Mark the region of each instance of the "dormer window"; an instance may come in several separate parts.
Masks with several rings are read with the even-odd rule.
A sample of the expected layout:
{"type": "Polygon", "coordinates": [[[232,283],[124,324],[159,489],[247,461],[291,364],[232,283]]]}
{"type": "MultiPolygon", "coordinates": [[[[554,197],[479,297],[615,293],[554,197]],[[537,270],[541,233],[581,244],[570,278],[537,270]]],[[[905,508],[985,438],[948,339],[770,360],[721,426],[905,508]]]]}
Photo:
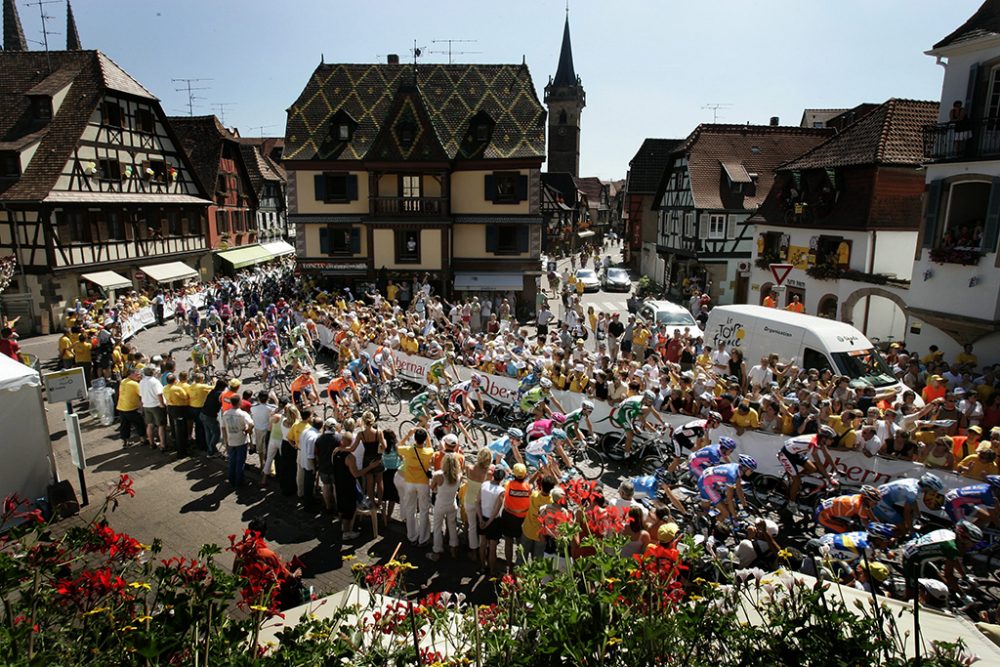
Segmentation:
{"type": "Polygon", "coordinates": [[[123,125],[123,116],[121,106],[115,102],[106,102],[103,106],[103,124],[106,126],[121,128],[123,125]]]}
{"type": "Polygon", "coordinates": [[[153,133],[155,129],[155,122],[153,114],[149,109],[141,108],[137,108],[135,114],[135,126],[138,131],[146,133],[153,133]]]}
{"type": "Polygon", "coordinates": [[[19,154],[15,151],[5,151],[0,153],[0,178],[18,178],[20,174],[19,154]]]}
{"type": "Polygon", "coordinates": [[[337,136],[340,141],[346,141],[350,140],[351,130],[350,126],[346,123],[342,123],[337,126],[337,136]]]}
{"type": "Polygon", "coordinates": [[[52,116],[52,99],[44,95],[35,95],[30,97],[31,103],[31,110],[32,116],[35,120],[44,121],[50,120],[52,116]]]}

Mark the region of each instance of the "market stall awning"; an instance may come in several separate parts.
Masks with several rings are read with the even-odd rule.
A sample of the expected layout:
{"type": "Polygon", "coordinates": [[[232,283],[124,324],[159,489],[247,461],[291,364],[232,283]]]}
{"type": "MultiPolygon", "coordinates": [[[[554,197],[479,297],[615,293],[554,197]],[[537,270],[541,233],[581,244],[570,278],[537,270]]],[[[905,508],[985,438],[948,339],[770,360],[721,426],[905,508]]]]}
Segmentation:
{"type": "Polygon", "coordinates": [[[284,241],[276,241],[262,244],[262,247],[274,258],[295,253],[295,247],[284,241]]]}
{"type": "Polygon", "coordinates": [[[454,279],[454,290],[459,291],[502,291],[511,290],[520,291],[523,287],[523,278],[521,274],[515,273],[486,273],[482,274],[464,273],[456,273],[454,279]]]}
{"type": "Polygon", "coordinates": [[[132,288],[132,281],[128,278],[110,270],[82,274],[82,278],[99,286],[107,290],[126,288],[132,288]]]}
{"type": "Polygon", "coordinates": [[[217,256],[231,265],[234,269],[238,269],[258,264],[269,260],[273,258],[272,254],[268,252],[266,248],[258,243],[253,245],[243,246],[228,250],[218,252],[217,256]]]}
{"type": "Polygon", "coordinates": [[[578,237],[583,239],[588,238],[595,236],[595,232],[587,230],[588,231],[584,231],[578,232],[578,237]]]}
{"type": "Polygon", "coordinates": [[[155,281],[161,283],[169,283],[180,280],[191,278],[197,279],[199,275],[197,271],[186,264],[182,262],[177,261],[141,267],[141,271],[155,281]]]}

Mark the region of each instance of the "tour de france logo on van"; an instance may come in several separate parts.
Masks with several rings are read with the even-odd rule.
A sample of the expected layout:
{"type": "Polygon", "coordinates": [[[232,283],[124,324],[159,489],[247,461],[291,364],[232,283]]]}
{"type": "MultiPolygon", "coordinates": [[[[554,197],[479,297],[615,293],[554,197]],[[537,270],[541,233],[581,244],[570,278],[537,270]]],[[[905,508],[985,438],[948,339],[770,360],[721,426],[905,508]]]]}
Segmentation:
{"type": "Polygon", "coordinates": [[[720,324],[713,338],[713,342],[716,347],[723,343],[730,347],[739,347],[745,336],[745,331],[742,323],[734,322],[733,317],[728,317],[725,323],[720,324]]]}

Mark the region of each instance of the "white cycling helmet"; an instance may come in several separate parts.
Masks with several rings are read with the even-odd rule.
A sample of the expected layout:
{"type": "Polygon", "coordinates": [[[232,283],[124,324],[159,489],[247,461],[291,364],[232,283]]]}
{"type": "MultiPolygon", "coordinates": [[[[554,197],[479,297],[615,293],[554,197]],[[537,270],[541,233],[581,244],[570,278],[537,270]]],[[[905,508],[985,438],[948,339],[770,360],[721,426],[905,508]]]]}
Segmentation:
{"type": "Polygon", "coordinates": [[[547,378],[542,378],[539,383],[542,388],[547,389],[551,388],[553,386],[551,380],[547,378]]]}

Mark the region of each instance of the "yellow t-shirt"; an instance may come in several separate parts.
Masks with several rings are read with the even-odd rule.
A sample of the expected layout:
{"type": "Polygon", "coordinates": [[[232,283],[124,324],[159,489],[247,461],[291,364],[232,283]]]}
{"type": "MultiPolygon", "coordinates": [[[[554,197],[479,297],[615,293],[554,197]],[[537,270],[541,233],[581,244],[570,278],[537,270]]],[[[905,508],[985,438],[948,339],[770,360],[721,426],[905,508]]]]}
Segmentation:
{"type": "Polygon", "coordinates": [[[417,351],[419,346],[415,338],[410,338],[407,336],[400,341],[400,346],[405,353],[411,354],[415,354],[417,351]]]}
{"type": "Polygon", "coordinates": [[[584,373],[576,374],[574,373],[571,377],[569,387],[569,391],[581,393],[585,392],[589,382],[588,378],[584,373]]]}
{"type": "Polygon", "coordinates": [[[828,419],[828,425],[841,437],[836,447],[843,449],[854,449],[857,437],[856,433],[853,429],[851,424],[844,424],[841,415],[831,415],[828,419]]]}
{"type": "Polygon", "coordinates": [[[139,383],[129,377],[121,382],[119,389],[119,395],[117,405],[118,410],[124,412],[129,412],[137,410],[141,407],[141,399],[139,391],[139,383]]]}
{"type": "Polygon", "coordinates": [[[525,518],[522,525],[522,531],[525,536],[532,540],[539,541],[539,532],[541,527],[539,519],[539,512],[541,507],[547,504],[551,503],[551,497],[536,489],[531,494],[529,501],[529,507],[525,518]]]}
{"type": "Polygon", "coordinates": [[[633,335],[633,345],[641,347],[645,347],[650,339],[651,334],[649,330],[645,328],[638,328],[633,335]]]}
{"type": "Polygon", "coordinates": [[[197,383],[189,385],[188,390],[189,399],[191,407],[200,408],[204,406],[208,393],[210,393],[214,387],[210,385],[202,383],[197,383]]]}
{"type": "Polygon", "coordinates": [[[969,353],[963,352],[958,354],[955,361],[956,365],[967,365],[978,366],[978,359],[976,355],[969,353]]]}
{"type": "Polygon", "coordinates": [[[287,436],[288,441],[295,449],[299,449],[299,439],[302,433],[309,425],[307,422],[299,420],[289,430],[287,436]]]}
{"type": "Polygon", "coordinates": [[[189,397],[187,391],[182,384],[176,383],[163,387],[163,397],[166,405],[176,407],[189,405],[189,397]]]}
{"type": "Polygon", "coordinates": [[[731,419],[731,423],[734,427],[738,427],[746,429],[756,429],[759,425],[759,416],[757,411],[752,408],[745,414],[736,409],[731,419]]]}
{"type": "Polygon", "coordinates": [[[399,289],[395,284],[387,285],[387,300],[391,302],[391,301],[395,300],[399,289]]]}
{"type": "Polygon", "coordinates": [[[77,341],[72,344],[72,347],[75,358],[78,363],[86,363],[92,361],[92,343],[85,341],[77,341]]]}
{"type": "Polygon", "coordinates": [[[963,476],[985,482],[986,476],[991,475],[1000,474],[1000,472],[995,461],[984,463],[976,454],[972,454],[965,458],[956,466],[956,470],[960,472],[963,476]],[[961,472],[962,466],[969,466],[967,471],[961,472]]]}
{"type": "Polygon", "coordinates": [[[73,344],[71,340],[68,336],[64,335],[59,339],[58,343],[60,358],[70,360],[74,359],[73,344]]]}
{"type": "Polygon", "coordinates": [[[556,374],[551,377],[554,387],[559,390],[564,390],[566,386],[567,381],[565,376],[561,374],[556,374]]]}
{"type": "Polygon", "coordinates": [[[424,447],[417,450],[415,446],[401,446],[396,449],[401,461],[400,472],[405,482],[415,484],[428,484],[429,480],[425,472],[431,472],[434,453],[431,447],[424,447]]]}

